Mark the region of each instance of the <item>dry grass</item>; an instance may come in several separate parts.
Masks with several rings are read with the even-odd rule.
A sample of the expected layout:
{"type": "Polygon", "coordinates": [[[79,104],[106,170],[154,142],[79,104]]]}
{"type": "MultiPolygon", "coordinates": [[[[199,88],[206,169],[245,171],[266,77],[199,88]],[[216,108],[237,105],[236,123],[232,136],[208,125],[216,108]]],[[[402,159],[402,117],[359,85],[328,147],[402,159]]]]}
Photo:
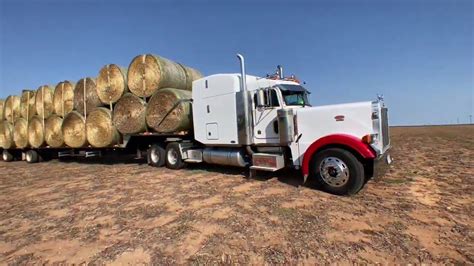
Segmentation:
{"type": "Polygon", "coordinates": [[[152,168],[135,162],[110,164],[54,161],[33,165],[22,162],[0,163],[0,263],[57,262],[80,263],[149,263],[158,264],[195,263],[230,264],[343,262],[458,263],[474,263],[473,188],[474,127],[428,127],[424,128],[393,128],[394,164],[384,179],[369,182],[362,192],[354,197],[337,197],[301,185],[301,177],[287,172],[259,180],[245,180],[240,169],[201,166],[179,171],[152,168]]]}

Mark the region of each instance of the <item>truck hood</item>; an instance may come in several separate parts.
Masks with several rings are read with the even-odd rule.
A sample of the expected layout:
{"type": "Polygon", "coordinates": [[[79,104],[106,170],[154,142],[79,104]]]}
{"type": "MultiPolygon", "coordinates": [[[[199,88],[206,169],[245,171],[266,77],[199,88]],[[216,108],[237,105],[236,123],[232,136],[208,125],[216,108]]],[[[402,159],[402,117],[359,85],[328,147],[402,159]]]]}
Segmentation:
{"type": "Polygon", "coordinates": [[[364,136],[373,132],[373,125],[371,117],[372,111],[372,102],[368,101],[366,102],[360,102],[344,104],[330,105],[313,107],[295,108],[296,116],[296,124],[298,135],[301,134],[300,141],[300,147],[304,149],[302,151],[313,142],[319,138],[334,134],[347,134],[361,139],[364,136]]]}

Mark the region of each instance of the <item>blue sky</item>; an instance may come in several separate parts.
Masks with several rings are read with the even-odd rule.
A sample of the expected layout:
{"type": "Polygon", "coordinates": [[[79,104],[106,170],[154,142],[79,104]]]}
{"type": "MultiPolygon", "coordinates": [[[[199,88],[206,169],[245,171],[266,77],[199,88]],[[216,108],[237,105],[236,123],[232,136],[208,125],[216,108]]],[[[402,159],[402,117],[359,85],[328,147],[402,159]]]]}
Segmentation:
{"type": "Polygon", "coordinates": [[[116,1],[0,0],[0,99],[26,88],[35,89],[44,84],[55,84],[65,79],[76,81],[83,77],[96,75],[103,65],[113,62],[127,67],[133,56],[144,53],[155,53],[199,69],[206,75],[221,73],[238,72],[239,68],[235,54],[239,52],[245,55],[249,74],[262,76],[273,72],[277,64],[283,64],[287,74],[296,74],[310,91],[313,106],[375,99],[377,93],[383,94],[390,109],[391,124],[432,124],[466,122],[474,112],[473,31],[473,1],[464,0],[428,1],[411,0],[379,1],[338,0],[334,1],[161,1],[139,0],[116,1]]]}

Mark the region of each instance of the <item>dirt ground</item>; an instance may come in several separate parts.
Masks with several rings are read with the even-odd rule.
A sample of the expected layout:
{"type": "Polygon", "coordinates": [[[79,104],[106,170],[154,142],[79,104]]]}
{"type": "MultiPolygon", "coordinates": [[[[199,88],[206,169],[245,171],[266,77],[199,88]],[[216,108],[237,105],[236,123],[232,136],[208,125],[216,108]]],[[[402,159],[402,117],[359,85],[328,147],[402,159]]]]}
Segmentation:
{"type": "Polygon", "coordinates": [[[353,197],[333,196],[307,186],[301,186],[302,178],[295,172],[285,172],[259,179],[246,180],[241,169],[209,166],[195,166],[185,170],[174,171],[164,168],[156,169],[136,161],[115,164],[84,162],[61,162],[54,160],[46,163],[28,164],[24,162],[0,163],[0,264],[21,264],[32,262],[54,263],[171,264],[264,264],[308,264],[328,262],[411,263],[474,263],[474,208],[473,201],[474,181],[474,127],[462,126],[426,127],[392,128],[392,137],[394,164],[381,180],[371,180],[359,194],[353,197]]]}

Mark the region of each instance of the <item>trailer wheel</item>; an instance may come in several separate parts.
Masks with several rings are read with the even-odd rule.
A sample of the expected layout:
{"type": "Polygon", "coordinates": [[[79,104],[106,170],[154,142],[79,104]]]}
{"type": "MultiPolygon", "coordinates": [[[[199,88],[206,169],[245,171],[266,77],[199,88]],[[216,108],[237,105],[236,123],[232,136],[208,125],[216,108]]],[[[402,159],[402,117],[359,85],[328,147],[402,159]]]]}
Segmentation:
{"type": "Polygon", "coordinates": [[[39,162],[40,158],[40,157],[37,151],[33,150],[28,150],[26,153],[26,162],[31,163],[35,163],[39,162]]]}
{"type": "Polygon", "coordinates": [[[4,150],[2,154],[2,159],[7,162],[10,162],[14,160],[14,158],[13,153],[12,155],[9,151],[5,150],[4,150]]]}
{"type": "Polygon", "coordinates": [[[147,161],[150,166],[159,167],[161,167],[165,165],[165,161],[166,153],[165,149],[160,146],[156,144],[153,144],[147,151],[147,161]]]}
{"type": "Polygon", "coordinates": [[[327,192],[338,195],[354,195],[361,189],[364,183],[364,168],[361,162],[350,152],[346,150],[338,148],[330,148],[318,152],[313,158],[311,166],[313,166],[311,170],[314,177],[321,189],[327,192]]]}
{"type": "Polygon", "coordinates": [[[185,167],[186,165],[181,156],[180,148],[178,143],[169,143],[166,148],[166,156],[165,160],[166,162],[166,166],[171,169],[181,169],[185,167]]]}

